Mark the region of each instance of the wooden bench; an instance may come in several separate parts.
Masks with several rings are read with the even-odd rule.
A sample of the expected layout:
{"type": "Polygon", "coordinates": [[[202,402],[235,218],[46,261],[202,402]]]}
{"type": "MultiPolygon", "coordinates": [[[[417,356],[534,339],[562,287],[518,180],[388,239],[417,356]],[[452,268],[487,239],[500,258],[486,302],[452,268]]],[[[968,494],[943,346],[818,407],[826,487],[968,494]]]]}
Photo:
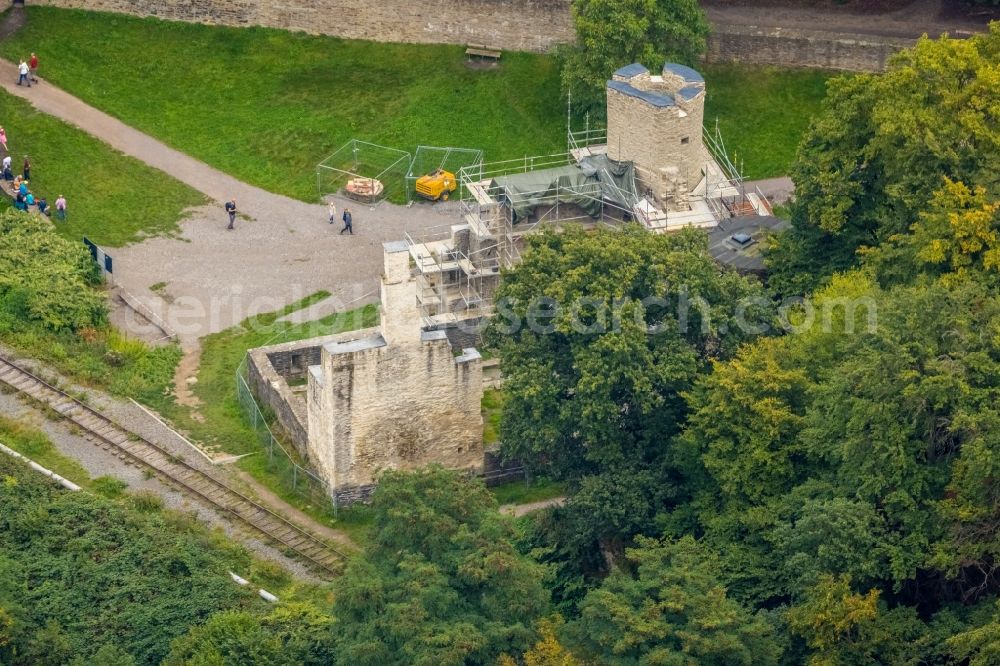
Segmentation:
{"type": "Polygon", "coordinates": [[[465,53],[468,59],[478,58],[482,60],[491,60],[498,63],[502,54],[501,50],[483,45],[479,44],[468,44],[465,53]]]}

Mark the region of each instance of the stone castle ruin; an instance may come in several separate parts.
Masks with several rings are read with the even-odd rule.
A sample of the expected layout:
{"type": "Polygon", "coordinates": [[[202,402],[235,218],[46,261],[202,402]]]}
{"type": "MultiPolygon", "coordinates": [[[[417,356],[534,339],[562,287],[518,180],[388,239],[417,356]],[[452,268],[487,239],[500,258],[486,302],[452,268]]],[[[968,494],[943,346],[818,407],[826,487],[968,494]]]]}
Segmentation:
{"type": "MultiPolygon", "coordinates": [[[[366,498],[380,470],[418,467],[432,462],[478,474],[487,470],[503,474],[491,452],[484,451],[482,425],[483,365],[472,334],[463,339],[458,324],[488,318],[501,269],[518,262],[521,238],[542,224],[616,225],[634,219],[656,234],[691,226],[711,228],[733,217],[767,219],[771,209],[759,193],[747,192],[740,175],[703,127],[705,83],[698,71],[668,62],[657,76],[638,63],[619,69],[607,83],[608,130],[567,133],[567,154],[483,165],[481,161],[460,170],[461,214],[456,223],[423,237],[384,244],[380,327],[325,338],[250,351],[249,380],[259,398],[268,404],[339,503],[366,498]]],[[[723,237],[717,256],[746,252],[723,237]]]]}
{"type": "Polygon", "coordinates": [[[481,400],[483,389],[482,358],[473,347],[456,356],[444,331],[422,331],[416,296],[417,282],[411,274],[409,248],[404,241],[384,244],[384,270],[381,286],[381,326],[325,339],[250,351],[251,386],[276,412],[282,424],[340,503],[366,498],[381,470],[414,468],[434,463],[479,474],[487,467],[482,436],[481,400]],[[297,367],[301,376],[303,353],[313,362],[305,367],[305,395],[295,394],[287,378],[297,367]]]}

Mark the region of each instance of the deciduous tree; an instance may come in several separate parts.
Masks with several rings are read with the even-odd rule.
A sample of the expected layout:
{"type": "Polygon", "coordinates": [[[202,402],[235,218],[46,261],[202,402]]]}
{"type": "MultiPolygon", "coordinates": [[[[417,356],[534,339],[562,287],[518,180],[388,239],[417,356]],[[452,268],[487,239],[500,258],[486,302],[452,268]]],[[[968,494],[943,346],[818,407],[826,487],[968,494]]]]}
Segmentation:
{"type": "Polygon", "coordinates": [[[892,57],[885,73],[857,75],[831,80],[823,110],[803,139],[791,174],[797,188],[791,230],[778,241],[769,261],[775,284],[782,292],[809,291],[832,273],[856,264],[858,248],[878,246],[894,235],[905,234],[929,205],[944,176],[994,200],[1000,193],[1000,120],[995,103],[1000,97],[1000,23],[993,23],[988,33],[965,39],[926,39],[892,57]]]}
{"type": "Polygon", "coordinates": [[[709,26],[697,0],[574,0],[572,7],[577,43],[566,51],[563,73],[563,86],[571,93],[575,105],[604,114],[604,85],[616,69],[635,62],[643,63],[652,71],[658,71],[667,60],[693,66],[705,49],[709,26]]]}
{"type": "Polygon", "coordinates": [[[381,477],[371,505],[375,514],[373,543],[364,556],[352,562],[335,586],[336,647],[338,662],[359,665],[385,666],[389,664],[439,666],[493,663],[503,652],[520,654],[535,641],[535,623],[548,609],[548,594],[543,585],[545,568],[514,550],[512,524],[498,513],[495,501],[481,482],[435,466],[418,472],[388,472],[381,477]]]}
{"type": "Polygon", "coordinates": [[[717,560],[712,553],[689,536],[675,542],[653,540],[640,537],[635,548],[628,550],[628,569],[616,569],[599,588],[589,593],[580,608],[580,618],[571,625],[572,634],[584,654],[610,666],[644,666],[697,663],[705,665],[776,664],[781,651],[774,639],[771,626],[730,599],[716,578],[717,560]]]}

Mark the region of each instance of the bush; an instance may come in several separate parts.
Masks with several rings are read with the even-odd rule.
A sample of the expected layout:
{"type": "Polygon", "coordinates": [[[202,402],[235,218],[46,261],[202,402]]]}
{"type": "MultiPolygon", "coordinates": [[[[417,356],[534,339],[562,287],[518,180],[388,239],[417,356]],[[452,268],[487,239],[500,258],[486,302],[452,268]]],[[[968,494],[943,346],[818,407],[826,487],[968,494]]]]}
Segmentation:
{"type": "MultiPolygon", "coordinates": [[[[152,510],[153,500],[141,494],[116,502],[87,492],[69,493],[9,457],[0,457],[0,573],[0,664],[19,666],[50,664],[159,664],[168,655],[170,642],[219,611],[242,611],[255,614],[270,610],[267,604],[231,581],[226,570],[246,571],[251,564],[248,552],[216,538],[199,524],[182,531],[173,530],[172,512],[152,510]]],[[[105,479],[93,485],[116,485],[105,479]]]]}
{"type": "Polygon", "coordinates": [[[92,288],[99,280],[99,276],[83,245],[69,241],[57,235],[50,223],[37,216],[24,214],[17,211],[0,212],[0,236],[5,240],[0,246],[0,315],[5,321],[23,319],[35,322],[51,332],[74,331],[105,325],[106,311],[100,294],[92,288]]]}

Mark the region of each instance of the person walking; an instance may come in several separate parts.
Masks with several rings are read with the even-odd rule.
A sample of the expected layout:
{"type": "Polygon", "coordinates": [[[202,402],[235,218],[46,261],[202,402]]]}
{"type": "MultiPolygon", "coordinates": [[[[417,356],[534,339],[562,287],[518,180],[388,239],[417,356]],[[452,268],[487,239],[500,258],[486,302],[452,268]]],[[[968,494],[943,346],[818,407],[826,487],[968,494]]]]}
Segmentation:
{"type": "Polygon", "coordinates": [[[23,177],[25,181],[30,181],[30,176],[31,164],[28,156],[25,154],[23,165],[23,177]]]}
{"type": "Polygon", "coordinates": [[[55,203],[55,207],[57,216],[59,220],[65,221],[67,216],[67,204],[66,200],[62,194],[60,194],[57,199],[55,203]]]}
{"type": "Polygon", "coordinates": [[[39,81],[37,77],[37,70],[39,61],[37,55],[32,52],[29,61],[29,69],[31,81],[35,83],[39,81]]]}
{"type": "Polygon", "coordinates": [[[237,213],[236,199],[232,198],[230,201],[225,204],[225,209],[228,214],[229,218],[229,223],[227,229],[228,231],[234,229],[234,224],[237,213]]]}
{"type": "Polygon", "coordinates": [[[31,83],[29,77],[29,68],[27,63],[21,58],[18,68],[19,76],[18,80],[17,85],[22,85],[22,83],[27,83],[27,87],[31,87],[31,83]]]}
{"type": "Polygon", "coordinates": [[[5,129],[0,125],[0,145],[2,145],[5,151],[9,153],[9,150],[7,144],[7,137],[5,129]]]}
{"type": "Polygon", "coordinates": [[[353,236],[352,217],[351,212],[349,208],[345,208],[342,218],[344,223],[344,227],[340,231],[340,235],[347,231],[353,236]]]}
{"type": "Polygon", "coordinates": [[[334,224],[336,217],[337,210],[334,202],[330,201],[328,205],[328,216],[329,224],[334,224]]]}

